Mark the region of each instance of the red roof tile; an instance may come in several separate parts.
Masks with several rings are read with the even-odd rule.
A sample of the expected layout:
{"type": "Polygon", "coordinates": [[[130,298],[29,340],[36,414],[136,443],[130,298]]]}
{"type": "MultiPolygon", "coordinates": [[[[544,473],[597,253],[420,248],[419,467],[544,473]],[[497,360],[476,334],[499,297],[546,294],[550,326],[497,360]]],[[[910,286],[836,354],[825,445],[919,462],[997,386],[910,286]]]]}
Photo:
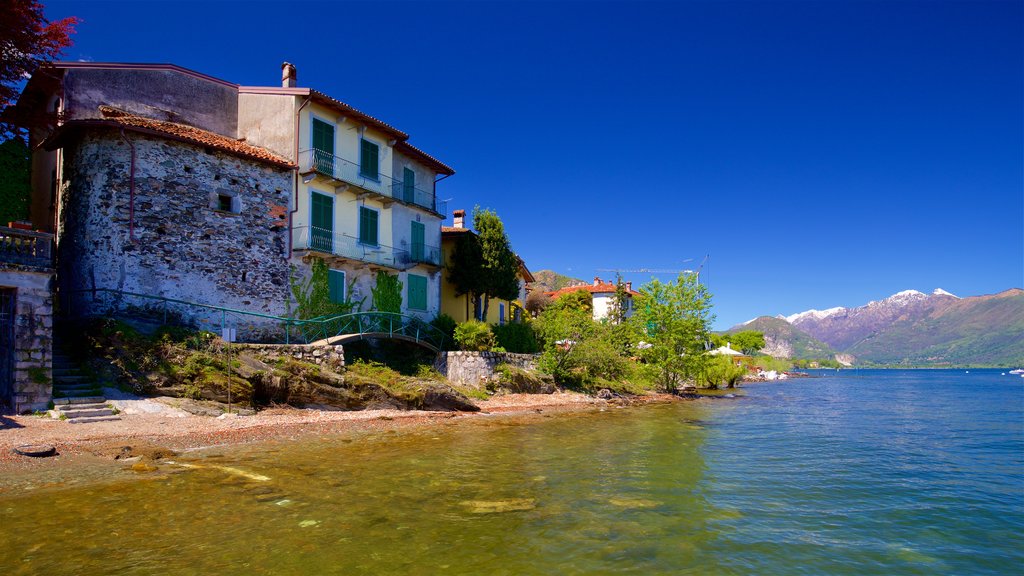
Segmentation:
{"type": "MultiPolygon", "coordinates": [[[[294,167],[290,161],[265,149],[251,145],[239,140],[183,124],[151,119],[132,114],[109,106],[99,106],[106,122],[125,127],[141,129],[165,135],[187,142],[216,149],[236,155],[286,167],[294,167]]],[[[78,122],[91,122],[87,120],[78,122]]]]}
{"type": "MultiPolygon", "coordinates": [[[[562,296],[576,292],[580,290],[586,290],[592,294],[599,293],[614,293],[616,290],[616,284],[610,282],[607,282],[596,285],[591,284],[571,286],[565,287],[555,291],[545,293],[549,296],[556,299],[562,296]]],[[[627,293],[633,296],[639,295],[639,292],[632,290],[627,290],[627,293]]]]}

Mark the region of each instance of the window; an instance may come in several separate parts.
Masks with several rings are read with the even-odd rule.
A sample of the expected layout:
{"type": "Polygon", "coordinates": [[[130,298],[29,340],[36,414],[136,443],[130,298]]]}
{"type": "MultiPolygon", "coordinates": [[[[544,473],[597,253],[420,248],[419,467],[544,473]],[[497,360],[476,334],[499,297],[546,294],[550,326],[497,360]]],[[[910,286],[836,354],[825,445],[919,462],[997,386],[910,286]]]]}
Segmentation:
{"type": "Polygon", "coordinates": [[[415,172],[412,170],[406,167],[403,172],[403,200],[408,203],[415,203],[415,172]]]}
{"type": "Polygon", "coordinates": [[[331,176],[333,176],[334,170],[334,126],[330,123],[314,118],[312,120],[312,133],[313,163],[312,167],[318,172],[331,176]]]}
{"type": "Polygon", "coordinates": [[[411,222],[411,258],[413,262],[425,262],[425,225],[419,222],[411,222]]]}
{"type": "Polygon", "coordinates": [[[333,231],[334,209],[334,198],[326,194],[311,192],[310,241],[310,248],[316,250],[329,253],[333,253],[333,231]]]}
{"type": "Polygon", "coordinates": [[[365,139],[361,139],[360,158],[360,176],[377,180],[379,179],[379,146],[371,141],[365,139]]]}
{"type": "Polygon", "coordinates": [[[233,199],[230,195],[224,194],[217,194],[217,209],[221,211],[229,212],[233,212],[233,199]]]}
{"type": "Polygon", "coordinates": [[[359,226],[359,243],[378,246],[378,231],[379,213],[373,209],[361,206],[359,211],[360,215],[359,226]]]}
{"type": "Polygon", "coordinates": [[[409,309],[420,310],[427,310],[427,278],[424,276],[409,274],[407,278],[407,305],[409,309]]]}
{"type": "Polygon", "coordinates": [[[337,270],[329,269],[328,274],[329,300],[334,303],[345,303],[345,272],[337,270]]]}

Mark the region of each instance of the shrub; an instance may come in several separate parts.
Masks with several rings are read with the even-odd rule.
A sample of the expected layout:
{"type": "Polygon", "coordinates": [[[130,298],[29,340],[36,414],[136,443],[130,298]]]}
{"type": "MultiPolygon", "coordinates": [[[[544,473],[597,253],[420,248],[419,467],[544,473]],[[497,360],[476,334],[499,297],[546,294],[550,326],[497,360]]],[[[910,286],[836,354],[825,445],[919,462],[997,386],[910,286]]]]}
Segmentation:
{"type": "Polygon", "coordinates": [[[490,326],[485,323],[475,320],[471,320],[457,325],[454,332],[454,337],[457,344],[461,350],[470,351],[487,351],[492,349],[496,343],[494,335],[491,330],[490,326]]]}
{"type": "Polygon", "coordinates": [[[707,362],[701,375],[701,379],[706,387],[712,389],[717,389],[721,384],[731,389],[740,380],[745,373],[745,369],[741,365],[737,365],[729,358],[721,356],[716,356],[707,362]]]}
{"type": "Polygon", "coordinates": [[[447,351],[455,348],[455,339],[454,335],[457,324],[455,320],[451,316],[441,313],[430,322],[431,326],[441,331],[445,336],[444,347],[447,351]]]}
{"type": "Polygon", "coordinates": [[[493,325],[491,328],[499,346],[510,352],[517,353],[528,353],[530,354],[538,352],[540,348],[535,332],[531,324],[524,322],[520,323],[508,323],[504,325],[493,325]]]}

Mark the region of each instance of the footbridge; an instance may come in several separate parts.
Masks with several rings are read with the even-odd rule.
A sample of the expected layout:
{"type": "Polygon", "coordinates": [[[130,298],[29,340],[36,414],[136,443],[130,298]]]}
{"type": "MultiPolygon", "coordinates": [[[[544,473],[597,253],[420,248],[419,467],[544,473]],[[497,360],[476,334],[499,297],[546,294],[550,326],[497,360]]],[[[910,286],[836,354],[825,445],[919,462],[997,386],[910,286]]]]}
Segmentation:
{"type": "Polygon", "coordinates": [[[315,334],[306,334],[304,339],[312,344],[341,344],[366,339],[384,339],[404,341],[419,345],[436,353],[443,349],[445,334],[435,327],[414,316],[385,312],[357,312],[338,316],[314,319],[314,323],[304,325],[305,330],[313,329],[315,334]]]}

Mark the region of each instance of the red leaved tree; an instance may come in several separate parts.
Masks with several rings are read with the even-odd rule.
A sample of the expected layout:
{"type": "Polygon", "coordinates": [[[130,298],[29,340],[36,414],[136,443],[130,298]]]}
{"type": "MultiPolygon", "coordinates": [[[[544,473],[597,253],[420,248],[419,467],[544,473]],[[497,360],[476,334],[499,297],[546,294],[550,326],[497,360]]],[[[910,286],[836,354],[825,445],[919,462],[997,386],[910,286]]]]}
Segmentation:
{"type": "Polygon", "coordinates": [[[48,22],[43,15],[43,4],[34,0],[0,0],[0,109],[14,102],[18,94],[18,83],[34,72],[39,65],[53,60],[66,48],[71,45],[70,35],[74,33],[74,25],[80,21],[75,17],[68,17],[55,22],[48,22]]]}

